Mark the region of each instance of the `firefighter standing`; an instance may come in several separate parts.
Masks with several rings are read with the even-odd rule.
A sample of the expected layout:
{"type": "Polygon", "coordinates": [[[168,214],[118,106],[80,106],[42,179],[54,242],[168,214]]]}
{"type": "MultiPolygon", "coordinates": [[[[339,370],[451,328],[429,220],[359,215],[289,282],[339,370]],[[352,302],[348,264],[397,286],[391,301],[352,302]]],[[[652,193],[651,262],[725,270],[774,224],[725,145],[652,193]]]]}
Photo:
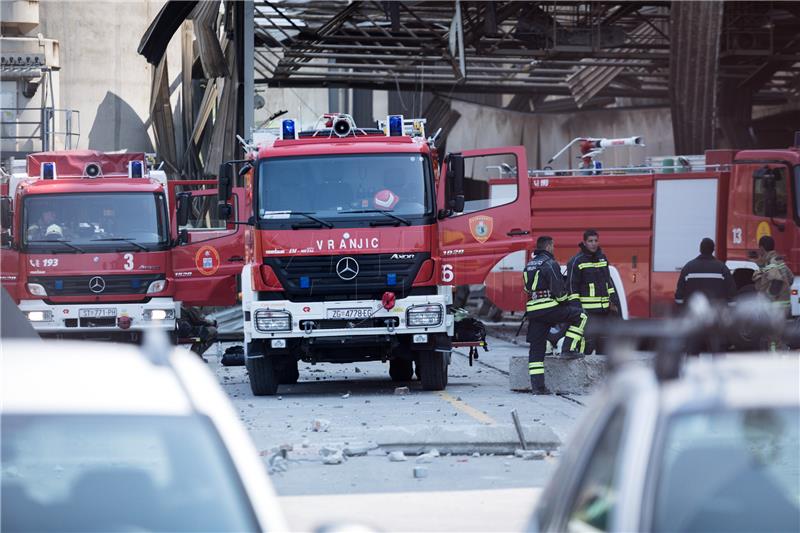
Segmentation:
{"type": "MultiPolygon", "coordinates": [[[[770,236],[763,236],[759,241],[759,247],[757,263],[760,269],[753,274],[753,280],[757,291],[764,295],[789,318],[791,310],[790,303],[790,292],[794,277],[793,273],[785,263],[783,257],[776,252],[774,239],[770,236]]],[[[778,338],[771,338],[767,340],[769,350],[773,351],[777,350],[780,343],[778,338]]]]}
{"type": "Polygon", "coordinates": [[[715,244],[711,238],[703,238],[700,244],[700,255],[686,264],[681,271],[677,284],[675,295],[675,300],[678,305],[683,305],[695,293],[703,293],[713,305],[724,303],[733,304],[737,293],[736,283],[729,269],[724,263],[713,256],[715,244]]]}
{"type": "MultiPolygon", "coordinates": [[[[566,284],[569,295],[568,299],[571,304],[575,305],[579,304],[581,309],[591,317],[605,317],[610,314],[619,315],[620,303],[608,267],[608,260],[599,246],[599,235],[597,231],[592,229],[587,229],[583,234],[583,241],[579,244],[580,250],[567,264],[566,284]]],[[[597,346],[597,339],[591,337],[586,339],[583,353],[592,353],[597,346]]]]}
{"type": "Polygon", "coordinates": [[[524,287],[529,296],[525,311],[529,321],[527,340],[530,344],[529,355],[529,372],[533,394],[548,394],[544,379],[544,362],[547,338],[550,328],[556,324],[569,323],[565,341],[565,348],[569,342],[569,350],[561,353],[564,358],[576,358],[581,356],[580,349],[584,341],[583,334],[588,316],[577,307],[569,305],[567,301],[569,294],[565,289],[563,277],[558,263],[553,256],[554,246],[552,237],[542,236],[537,239],[534,256],[528,263],[523,272],[524,287]]]}

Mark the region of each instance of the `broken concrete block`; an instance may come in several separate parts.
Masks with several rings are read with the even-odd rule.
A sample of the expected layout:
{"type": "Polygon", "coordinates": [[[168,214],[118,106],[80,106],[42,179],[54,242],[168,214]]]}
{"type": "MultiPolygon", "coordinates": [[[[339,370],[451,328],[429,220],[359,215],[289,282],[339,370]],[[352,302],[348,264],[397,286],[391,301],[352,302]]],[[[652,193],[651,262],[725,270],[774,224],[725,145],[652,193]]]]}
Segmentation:
{"type": "Polygon", "coordinates": [[[393,451],[389,453],[389,460],[392,462],[402,462],[407,460],[407,459],[403,451],[393,451]]]}
{"type": "Polygon", "coordinates": [[[419,466],[415,466],[413,470],[414,479],[415,478],[424,478],[428,476],[429,471],[427,467],[419,466]]]}
{"type": "Polygon", "coordinates": [[[323,457],[323,463],[331,465],[340,464],[344,461],[344,457],[341,450],[337,450],[335,453],[330,454],[323,457]]]}
{"type": "Polygon", "coordinates": [[[410,391],[409,387],[405,386],[401,387],[399,387],[395,388],[394,393],[396,395],[408,395],[410,391]]]}
{"type": "Polygon", "coordinates": [[[341,448],[334,446],[327,445],[322,447],[321,447],[319,451],[320,455],[325,456],[333,455],[337,453],[341,453],[341,448]]]}
{"type": "Polygon", "coordinates": [[[472,457],[480,457],[480,453],[478,452],[473,452],[472,455],[472,457]]]}
{"type": "MultiPolygon", "coordinates": [[[[579,359],[566,359],[550,356],[545,357],[545,384],[553,393],[576,394],[587,394],[603,381],[606,373],[606,356],[592,354],[579,359]]],[[[509,364],[509,373],[510,389],[516,391],[531,391],[530,378],[528,371],[528,356],[518,355],[510,357],[509,364]]]]}
{"type": "Polygon", "coordinates": [[[356,444],[351,444],[345,447],[343,450],[344,455],[349,457],[352,456],[362,456],[366,455],[369,451],[377,448],[377,445],[373,443],[354,443],[356,444]]]}
{"type": "Polygon", "coordinates": [[[422,464],[427,464],[433,462],[434,456],[429,453],[424,453],[426,454],[422,454],[417,457],[416,462],[422,464]]]}
{"type": "Polygon", "coordinates": [[[330,421],[323,419],[314,419],[311,424],[311,430],[315,432],[323,432],[327,431],[330,426],[330,421]]]}

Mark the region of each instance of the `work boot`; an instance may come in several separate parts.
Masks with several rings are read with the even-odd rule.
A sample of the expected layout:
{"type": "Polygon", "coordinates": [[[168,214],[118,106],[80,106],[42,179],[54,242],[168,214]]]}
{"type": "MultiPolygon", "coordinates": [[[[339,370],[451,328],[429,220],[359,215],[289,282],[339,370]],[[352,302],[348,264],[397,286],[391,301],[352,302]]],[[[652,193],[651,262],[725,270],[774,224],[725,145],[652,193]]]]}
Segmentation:
{"type": "Polygon", "coordinates": [[[562,351],[557,357],[562,359],[571,360],[582,358],[585,357],[583,353],[576,351],[562,351]]]}
{"type": "Polygon", "coordinates": [[[532,388],[532,394],[535,395],[551,395],[552,393],[546,386],[542,386],[540,387],[536,387],[532,388]]]}

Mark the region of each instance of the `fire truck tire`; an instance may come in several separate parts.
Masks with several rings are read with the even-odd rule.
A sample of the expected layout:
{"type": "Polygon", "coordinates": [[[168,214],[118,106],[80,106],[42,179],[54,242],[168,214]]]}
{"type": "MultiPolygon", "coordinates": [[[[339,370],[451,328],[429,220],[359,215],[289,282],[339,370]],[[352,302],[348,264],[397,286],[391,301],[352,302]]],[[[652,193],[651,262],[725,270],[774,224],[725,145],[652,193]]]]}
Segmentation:
{"type": "Polygon", "coordinates": [[[296,384],[299,379],[298,361],[291,357],[281,358],[281,361],[276,361],[278,380],[279,384],[296,384]]]}
{"type": "Polygon", "coordinates": [[[399,359],[390,359],[389,373],[392,381],[410,381],[413,376],[413,363],[411,360],[399,359]]]}
{"type": "Polygon", "coordinates": [[[446,353],[433,350],[419,351],[417,370],[424,390],[444,390],[448,382],[448,357],[446,353]]]}
{"type": "Polygon", "coordinates": [[[278,377],[275,367],[274,359],[270,357],[259,357],[261,358],[246,359],[246,365],[252,393],[256,396],[276,395],[279,384],[278,377]]]}

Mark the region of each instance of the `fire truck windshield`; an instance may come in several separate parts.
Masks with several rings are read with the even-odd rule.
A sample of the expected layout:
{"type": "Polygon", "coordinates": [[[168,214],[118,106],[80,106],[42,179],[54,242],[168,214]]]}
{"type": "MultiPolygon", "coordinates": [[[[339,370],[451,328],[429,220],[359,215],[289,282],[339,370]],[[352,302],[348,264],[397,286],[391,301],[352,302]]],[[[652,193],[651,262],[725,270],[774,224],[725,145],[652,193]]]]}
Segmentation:
{"type": "Polygon", "coordinates": [[[33,252],[64,253],[128,250],[147,251],[166,248],[169,244],[166,206],[163,194],[143,193],[74,193],[31,195],[24,199],[23,210],[23,228],[21,239],[25,248],[33,252]]]}
{"type": "Polygon", "coordinates": [[[282,227],[297,223],[304,213],[311,214],[338,227],[382,222],[412,224],[421,224],[433,212],[432,184],[430,162],[427,156],[409,153],[403,154],[350,154],[279,158],[268,158],[261,161],[259,171],[257,211],[262,225],[282,227]]]}

